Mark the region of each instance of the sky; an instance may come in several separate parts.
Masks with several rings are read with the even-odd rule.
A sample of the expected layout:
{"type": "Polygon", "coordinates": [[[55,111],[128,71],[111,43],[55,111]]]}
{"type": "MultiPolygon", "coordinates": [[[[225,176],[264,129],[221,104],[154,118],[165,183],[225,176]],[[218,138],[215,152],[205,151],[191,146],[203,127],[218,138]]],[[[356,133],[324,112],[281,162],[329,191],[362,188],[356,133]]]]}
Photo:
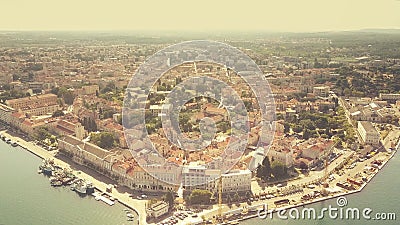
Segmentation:
{"type": "Polygon", "coordinates": [[[279,31],[300,32],[333,31],[367,29],[400,29],[400,0],[249,0],[243,1],[229,0],[140,0],[110,0],[106,1],[100,0],[1,0],[0,30],[177,30],[200,31],[253,31],[279,31]]]}

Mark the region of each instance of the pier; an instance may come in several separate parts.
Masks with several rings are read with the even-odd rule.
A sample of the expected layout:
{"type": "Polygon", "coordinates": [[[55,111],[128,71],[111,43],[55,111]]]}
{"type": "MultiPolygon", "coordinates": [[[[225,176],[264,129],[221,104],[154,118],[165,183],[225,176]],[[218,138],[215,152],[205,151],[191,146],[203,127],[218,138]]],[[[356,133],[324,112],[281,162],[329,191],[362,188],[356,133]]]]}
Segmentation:
{"type": "MultiPolygon", "coordinates": [[[[55,157],[55,152],[51,152],[44,149],[38,146],[31,142],[26,141],[22,138],[13,136],[5,131],[1,131],[0,134],[10,139],[15,142],[21,147],[26,150],[38,157],[42,159],[49,159],[54,160],[54,163],[62,168],[65,168],[73,170],[69,164],[55,157]]],[[[112,188],[112,192],[107,194],[113,198],[126,207],[136,212],[139,216],[139,224],[147,224],[146,219],[145,202],[146,200],[139,200],[131,198],[128,193],[122,193],[118,192],[115,188],[112,188]]],[[[107,191],[108,184],[104,183],[85,173],[81,171],[78,173],[74,170],[74,175],[78,178],[91,182],[96,189],[105,194],[107,191]]]]}

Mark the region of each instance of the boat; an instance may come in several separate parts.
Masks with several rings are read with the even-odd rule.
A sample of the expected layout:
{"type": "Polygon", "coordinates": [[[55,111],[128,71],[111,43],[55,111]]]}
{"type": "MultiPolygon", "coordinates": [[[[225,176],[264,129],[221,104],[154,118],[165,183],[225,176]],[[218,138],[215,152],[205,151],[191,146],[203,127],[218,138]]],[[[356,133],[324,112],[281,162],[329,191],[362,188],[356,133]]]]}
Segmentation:
{"type": "Polygon", "coordinates": [[[72,189],[80,195],[85,195],[87,194],[87,190],[85,182],[82,180],[81,180],[77,182],[70,188],[72,189]]]}
{"type": "Polygon", "coordinates": [[[62,182],[58,180],[53,180],[55,181],[51,181],[51,186],[55,187],[62,186],[63,183],[62,182]]]}
{"type": "Polygon", "coordinates": [[[7,138],[4,139],[6,143],[10,143],[11,141],[11,139],[7,138]]]}
{"type": "Polygon", "coordinates": [[[14,141],[12,141],[11,144],[11,146],[16,147],[18,146],[18,143],[14,141]]]}
{"type": "Polygon", "coordinates": [[[95,189],[92,183],[91,182],[87,182],[86,185],[86,192],[87,194],[91,194],[94,193],[95,189]]]}
{"type": "Polygon", "coordinates": [[[42,173],[49,176],[52,176],[54,169],[54,167],[50,165],[45,165],[47,166],[42,167],[42,173]]]}

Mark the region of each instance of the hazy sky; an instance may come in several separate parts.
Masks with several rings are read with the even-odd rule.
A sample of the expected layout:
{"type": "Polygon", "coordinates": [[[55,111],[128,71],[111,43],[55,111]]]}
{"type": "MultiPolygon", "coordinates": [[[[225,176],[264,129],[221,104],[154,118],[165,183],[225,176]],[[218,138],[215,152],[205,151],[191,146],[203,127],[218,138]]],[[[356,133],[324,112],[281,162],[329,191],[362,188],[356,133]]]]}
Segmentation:
{"type": "Polygon", "coordinates": [[[0,30],[137,30],[191,30],[196,31],[221,30],[307,31],[349,30],[371,28],[400,28],[400,0],[249,0],[243,1],[237,0],[199,0],[195,1],[187,0],[109,0],[105,1],[101,0],[1,0],[0,30]]]}

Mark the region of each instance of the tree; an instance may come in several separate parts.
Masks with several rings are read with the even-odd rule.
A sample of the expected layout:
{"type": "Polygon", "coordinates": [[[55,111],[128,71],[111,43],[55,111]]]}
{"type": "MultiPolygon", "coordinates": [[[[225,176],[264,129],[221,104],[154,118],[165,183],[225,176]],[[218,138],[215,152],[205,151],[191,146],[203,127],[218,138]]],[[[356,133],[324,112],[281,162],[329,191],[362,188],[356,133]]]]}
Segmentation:
{"type": "Polygon", "coordinates": [[[287,175],[287,170],[285,166],[285,165],[278,161],[274,161],[271,165],[271,171],[275,178],[276,179],[281,179],[286,177],[287,175]]]}
{"type": "Polygon", "coordinates": [[[311,131],[308,129],[304,129],[303,132],[303,139],[308,140],[311,136],[311,131]]]}
{"type": "Polygon", "coordinates": [[[284,133],[289,133],[290,129],[290,124],[286,122],[284,122],[283,126],[284,124],[284,133]]]}
{"type": "Polygon", "coordinates": [[[113,134],[108,132],[103,132],[96,134],[92,134],[91,137],[91,141],[98,146],[102,148],[108,149],[113,147],[115,139],[113,134]]]}
{"type": "Polygon", "coordinates": [[[164,199],[168,204],[169,202],[169,207],[172,207],[174,204],[174,197],[173,193],[169,191],[169,192],[166,193],[164,197],[164,199]]]}
{"type": "Polygon", "coordinates": [[[189,197],[189,200],[190,204],[208,204],[210,203],[210,199],[212,195],[212,194],[210,191],[206,190],[201,190],[195,189],[197,190],[193,190],[189,197]]]}
{"type": "Polygon", "coordinates": [[[265,180],[269,178],[271,174],[271,168],[270,161],[268,157],[265,157],[262,162],[257,169],[256,173],[257,177],[261,178],[261,179],[265,180]]]}
{"type": "Polygon", "coordinates": [[[35,132],[32,135],[32,136],[35,140],[42,141],[50,137],[51,136],[49,132],[47,127],[40,127],[36,129],[35,128],[35,132]]]}
{"type": "Polygon", "coordinates": [[[52,115],[52,117],[60,117],[65,115],[63,111],[62,110],[59,110],[55,111],[52,115]]]}

